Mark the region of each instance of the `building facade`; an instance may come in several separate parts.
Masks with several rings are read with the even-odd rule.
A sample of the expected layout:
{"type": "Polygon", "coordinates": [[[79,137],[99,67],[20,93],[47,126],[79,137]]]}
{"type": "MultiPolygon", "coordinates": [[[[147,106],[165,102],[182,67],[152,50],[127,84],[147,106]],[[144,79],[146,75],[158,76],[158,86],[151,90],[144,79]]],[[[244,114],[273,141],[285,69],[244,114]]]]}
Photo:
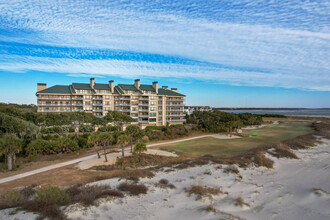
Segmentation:
{"type": "Polygon", "coordinates": [[[95,83],[94,78],[90,78],[90,83],[73,83],[70,85],[57,85],[47,88],[47,84],[38,83],[37,90],[37,100],[38,112],[44,113],[51,112],[56,112],[60,113],[81,111],[93,113],[95,116],[102,117],[106,115],[108,111],[118,111],[126,114],[132,117],[135,124],[139,124],[143,127],[147,125],[181,124],[185,121],[184,116],[184,109],[185,95],[178,93],[176,87],[169,90],[167,86],[163,86],[162,88],[158,88],[158,82],[155,82],[151,85],[145,85],[141,84],[139,79],[135,80],[134,84],[119,84],[115,86],[113,79],[107,84],[95,83]]]}

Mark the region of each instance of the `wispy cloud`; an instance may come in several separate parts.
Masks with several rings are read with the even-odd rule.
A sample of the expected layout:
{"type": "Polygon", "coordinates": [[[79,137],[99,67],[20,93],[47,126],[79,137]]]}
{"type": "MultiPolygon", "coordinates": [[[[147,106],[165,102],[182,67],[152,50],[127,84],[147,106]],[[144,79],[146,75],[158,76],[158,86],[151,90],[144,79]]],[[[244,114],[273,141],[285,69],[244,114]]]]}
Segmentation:
{"type": "Polygon", "coordinates": [[[233,1],[184,1],[155,3],[154,1],[129,2],[103,1],[13,1],[0,5],[0,55],[0,69],[13,72],[33,70],[71,74],[118,75],[125,77],[139,76],[180,77],[208,80],[235,85],[270,86],[330,91],[330,40],[329,19],[330,4],[327,0],[321,3],[300,1],[249,1],[245,0],[233,1]]]}

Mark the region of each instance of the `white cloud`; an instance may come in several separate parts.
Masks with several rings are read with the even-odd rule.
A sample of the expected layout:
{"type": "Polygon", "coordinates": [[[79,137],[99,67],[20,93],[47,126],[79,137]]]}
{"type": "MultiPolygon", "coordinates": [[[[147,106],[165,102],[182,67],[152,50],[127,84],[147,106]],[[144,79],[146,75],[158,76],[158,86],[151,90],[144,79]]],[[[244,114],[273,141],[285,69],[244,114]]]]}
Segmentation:
{"type": "Polygon", "coordinates": [[[28,33],[20,36],[0,35],[0,40],[49,45],[62,45],[72,47],[103,48],[168,55],[193,59],[232,67],[222,68],[212,65],[186,65],[112,60],[94,60],[54,59],[47,57],[30,57],[25,54],[12,59],[10,54],[0,60],[0,69],[11,71],[35,70],[73,74],[83,73],[104,75],[108,74],[128,77],[136,75],[147,76],[157,76],[161,73],[165,77],[187,77],[204,80],[214,80],[218,82],[239,85],[262,86],[273,86],[330,91],[330,34],[325,21],[329,16],[326,9],[330,9],[329,3],[320,4],[300,2],[293,4],[288,0],[281,9],[277,9],[278,3],[268,3],[263,5],[258,1],[236,1],[231,3],[228,12],[220,8],[221,14],[217,13],[217,5],[211,3],[205,6],[213,15],[205,16],[196,5],[198,10],[184,11],[184,8],[167,8],[163,10],[152,5],[151,9],[134,3],[125,5],[106,1],[101,3],[90,1],[37,1],[17,1],[13,0],[0,7],[0,15],[5,22],[0,24],[7,30],[21,30],[28,33]],[[230,15],[240,15],[246,19],[237,21],[234,16],[230,19],[230,15]],[[237,9],[234,3],[245,5],[242,9],[237,9]],[[246,68],[255,69],[255,71],[245,71],[246,68]],[[296,21],[295,15],[301,21],[296,21]],[[319,23],[313,23],[312,18],[319,23]],[[246,10],[253,12],[249,15],[246,10]],[[258,18],[264,18],[264,22],[258,18]],[[278,20],[282,21],[283,25],[278,20]]]}

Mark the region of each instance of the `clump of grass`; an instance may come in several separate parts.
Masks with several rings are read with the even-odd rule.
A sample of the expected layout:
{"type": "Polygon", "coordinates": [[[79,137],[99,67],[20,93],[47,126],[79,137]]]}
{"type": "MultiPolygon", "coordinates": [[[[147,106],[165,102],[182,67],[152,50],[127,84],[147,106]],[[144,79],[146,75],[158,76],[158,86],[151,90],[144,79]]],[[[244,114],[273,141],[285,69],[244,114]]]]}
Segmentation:
{"type": "Polygon", "coordinates": [[[160,184],[166,185],[170,182],[166,179],[160,179],[159,181],[159,185],[160,184]]]}
{"type": "MultiPolygon", "coordinates": [[[[101,175],[90,179],[90,182],[100,181],[101,180],[113,178],[121,178],[133,181],[136,183],[138,182],[140,178],[150,178],[154,177],[154,173],[152,171],[144,169],[136,169],[134,170],[112,170],[114,171],[110,174],[112,175],[101,175]]],[[[97,167],[99,168],[94,167],[93,169],[99,170],[103,170],[103,168],[97,167]]]]}
{"type": "Polygon", "coordinates": [[[216,195],[218,195],[222,193],[222,192],[220,188],[204,187],[203,186],[193,185],[190,189],[186,190],[186,191],[190,197],[193,194],[197,195],[196,196],[196,200],[200,200],[204,197],[208,197],[210,199],[214,198],[211,196],[216,195]]]}
{"type": "Polygon", "coordinates": [[[168,188],[173,189],[177,188],[172,184],[171,185],[167,179],[162,179],[160,180],[159,180],[158,184],[155,185],[162,188],[168,188]]]}
{"type": "Polygon", "coordinates": [[[69,195],[63,190],[58,187],[52,186],[48,186],[50,187],[44,187],[37,191],[34,197],[33,201],[39,204],[47,205],[52,204],[64,205],[68,203],[70,198],[69,199],[69,195]]]}
{"type": "Polygon", "coordinates": [[[264,151],[258,151],[255,155],[255,163],[259,166],[263,166],[269,168],[273,168],[273,163],[275,163],[264,155],[264,151]]]}
{"type": "Polygon", "coordinates": [[[27,199],[28,199],[34,195],[36,191],[35,188],[37,186],[36,184],[32,184],[32,185],[24,187],[24,188],[20,190],[20,193],[27,199]]]}
{"type": "Polygon", "coordinates": [[[235,165],[228,165],[224,170],[225,173],[228,173],[239,174],[239,170],[238,169],[235,165]]]}
{"type": "Polygon", "coordinates": [[[216,213],[216,209],[211,205],[207,205],[209,206],[205,207],[205,209],[207,212],[211,212],[216,213]]]}
{"type": "Polygon", "coordinates": [[[33,200],[27,200],[21,205],[23,209],[28,211],[37,212],[40,214],[39,219],[45,219],[43,218],[52,219],[65,219],[66,217],[60,208],[60,206],[68,204],[70,199],[68,194],[63,190],[58,187],[50,186],[49,187],[45,187],[40,189],[36,192],[34,197],[33,200]]]}
{"type": "Polygon", "coordinates": [[[212,175],[212,173],[209,169],[208,171],[206,171],[202,174],[207,175],[212,175]]]}
{"type": "Polygon", "coordinates": [[[94,205],[96,200],[100,198],[109,197],[122,197],[124,196],[120,191],[112,189],[109,185],[94,185],[90,186],[90,185],[86,186],[74,185],[66,190],[66,192],[70,195],[71,201],[71,203],[80,203],[86,206],[93,205],[94,205]]]}
{"type": "Polygon", "coordinates": [[[242,197],[238,197],[236,200],[236,201],[235,205],[238,206],[243,207],[245,205],[250,207],[250,205],[248,203],[244,202],[243,198],[242,197]]]}
{"type": "Polygon", "coordinates": [[[286,144],[281,143],[279,144],[275,147],[275,151],[270,153],[272,154],[272,155],[278,158],[282,157],[287,158],[294,159],[298,159],[298,158],[290,149],[286,144]]]}
{"type": "Polygon", "coordinates": [[[21,191],[15,190],[10,190],[5,194],[0,197],[0,209],[4,209],[8,208],[17,207],[21,205],[24,201],[25,200],[24,196],[19,192],[21,191]]]}
{"type": "Polygon", "coordinates": [[[134,184],[122,183],[116,188],[121,191],[128,192],[131,194],[129,195],[134,195],[145,194],[147,193],[148,189],[145,185],[141,184],[134,184]]]}

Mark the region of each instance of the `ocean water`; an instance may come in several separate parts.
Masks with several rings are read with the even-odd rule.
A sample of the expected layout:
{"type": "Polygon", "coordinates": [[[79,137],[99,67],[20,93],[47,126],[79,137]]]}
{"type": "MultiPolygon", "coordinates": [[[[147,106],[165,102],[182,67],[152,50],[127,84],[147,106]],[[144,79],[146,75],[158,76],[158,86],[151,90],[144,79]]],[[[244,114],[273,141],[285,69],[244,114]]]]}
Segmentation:
{"type": "Polygon", "coordinates": [[[223,110],[224,112],[237,113],[244,113],[263,114],[276,114],[298,116],[329,116],[330,118],[330,109],[303,109],[301,110],[223,110]]]}

